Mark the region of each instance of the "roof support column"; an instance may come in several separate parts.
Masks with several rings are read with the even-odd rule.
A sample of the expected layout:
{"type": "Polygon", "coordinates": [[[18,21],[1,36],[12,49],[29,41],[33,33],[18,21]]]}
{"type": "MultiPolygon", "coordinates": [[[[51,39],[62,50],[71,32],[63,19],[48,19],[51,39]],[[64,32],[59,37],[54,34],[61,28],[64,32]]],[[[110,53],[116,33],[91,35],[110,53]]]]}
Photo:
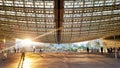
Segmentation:
{"type": "Polygon", "coordinates": [[[60,44],[61,42],[61,36],[62,28],[61,30],[62,26],[63,20],[64,6],[64,0],[53,0],[55,1],[54,14],[55,12],[54,16],[55,15],[56,29],[57,31],[56,32],[57,36],[56,34],[57,38],[57,43],[60,44]]]}

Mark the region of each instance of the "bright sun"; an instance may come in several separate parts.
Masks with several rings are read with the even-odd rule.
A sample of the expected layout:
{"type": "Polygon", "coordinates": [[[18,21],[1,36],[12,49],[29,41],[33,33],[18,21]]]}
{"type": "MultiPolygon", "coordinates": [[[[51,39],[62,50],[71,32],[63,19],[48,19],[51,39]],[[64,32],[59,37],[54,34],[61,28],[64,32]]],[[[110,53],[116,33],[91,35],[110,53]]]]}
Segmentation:
{"type": "Polygon", "coordinates": [[[30,39],[25,39],[23,40],[24,44],[30,45],[32,42],[30,39]]]}

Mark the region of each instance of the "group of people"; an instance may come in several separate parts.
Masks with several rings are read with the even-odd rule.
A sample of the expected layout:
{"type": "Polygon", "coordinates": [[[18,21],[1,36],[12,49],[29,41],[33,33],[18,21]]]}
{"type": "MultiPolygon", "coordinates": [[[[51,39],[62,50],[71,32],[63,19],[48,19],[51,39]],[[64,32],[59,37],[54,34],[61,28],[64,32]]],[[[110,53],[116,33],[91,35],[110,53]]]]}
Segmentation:
{"type": "MultiPolygon", "coordinates": [[[[39,50],[39,53],[43,52],[42,51],[41,47],[39,50]]],[[[33,50],[34,54],[36,51],[35,47],[33,50]]]]}
{"type": "MultiPolygon", "coordinates": [[[[21,60],[25,61],[23,60],[25,60],[25,56],[26,48],[24,47],[20,49],[16,49],[15,46],[12,50],[14,53],[21,52],[21,60]]],[[[11,50],[7,49],[9,50],[5,50],[1,52],[2,56],[3,56],[2,59],[4,62],[8,57],[8,52],[9,54],[11,50]]],[[[39,53],[43,52],[42,51],[41,47],[39,50],[39,53]]],[[[34,52],[37,50],[34,48],[33,51],[34,52]]]]}
{"type": "MultiPolygon", "coordinates": [[[[117,50],[117,52],[120,52],[120,47],[118,47],[115,49],[115,47],[111,48],[113,47],[109,48],[107,48],[107,53],[111,53],[109,54],[116,52],[114,51],[117,50]]],[[[102,46],[100,49],[101,54],[102,53],[103,55],[103,50],[104,50],[102,46]]],[[[86,49],[88,54],[90,51],[90,49],[87,47],[86,49]]]]}
{"type": "MultiPolygon", "coordinates": [[[[87,47],[86,51],[87,49],[87,53],[91,52],[89,51],[91,50],[87,47]]],[[[103,55],[103,47],[101,47],[100,50],[103,55]]]]}
{"type": "Polygon", "coordinates": [[[114,53],[115,51],[116,49],[118,53],[120,51],[120,47],[116,48],[114,47],[112,48],[107,48],[107,52],[110,53],[114,53]]]}
{"type": "MultiPolygon", "coordinates": [[[[4,61],[8,58],[8,54],[9,54],[11,50],[7,49],[9,50],[2,50],[1,53],[3,62],[4,61]]],[[[21,51],[21,59],[22,57],[24,61],[25,54],[25,50],[24,47],[21,51]]],[[[16,53],[18,50],[15,48],[13,48],[14,53],[16,53]]]]}

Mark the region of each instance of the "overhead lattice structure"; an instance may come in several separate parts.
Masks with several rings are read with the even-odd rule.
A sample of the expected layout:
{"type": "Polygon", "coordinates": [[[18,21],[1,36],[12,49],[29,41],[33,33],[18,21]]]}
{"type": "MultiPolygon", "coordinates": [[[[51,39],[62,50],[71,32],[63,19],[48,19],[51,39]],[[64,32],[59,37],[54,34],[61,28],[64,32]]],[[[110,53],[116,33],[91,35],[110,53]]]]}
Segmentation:
{"type": "Polygon", "coordinates": [[[49,43],[68,43],[77,42],[94,39],[99,38],[107,37],[115,35],[120,35],[120,0],[0,0],[0,38],[4,37],[3,36],[19,38],[28,37],[26,36],[34,38],[38,37],[37,39],[38,40],[42,42],[49,43]],[[39,37],[41,35],[45,35],[41,37],[39,37]]]}

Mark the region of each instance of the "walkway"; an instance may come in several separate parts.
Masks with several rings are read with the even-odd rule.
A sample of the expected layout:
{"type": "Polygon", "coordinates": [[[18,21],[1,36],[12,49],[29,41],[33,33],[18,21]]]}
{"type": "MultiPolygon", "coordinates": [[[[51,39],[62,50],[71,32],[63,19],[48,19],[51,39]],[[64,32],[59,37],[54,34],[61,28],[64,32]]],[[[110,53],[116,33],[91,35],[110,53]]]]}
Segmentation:
{"type": "Polygon", "coordinates": [[[90,54],[86,54],[70,53],[58,53],[60,54],[54,53],[45,53],[41,54],[37,53],[38,54],[32,53],[27,53],[24,61],[21,60],[20,62],[21,54],[15,54],[11,56],[6,60],[4,61],[0,60],[0,68],[114,68],[114,67],[116,68],[120,68],[120,60],[114,60],[116,59],[106,57],[101,55],[90,54]]]}

